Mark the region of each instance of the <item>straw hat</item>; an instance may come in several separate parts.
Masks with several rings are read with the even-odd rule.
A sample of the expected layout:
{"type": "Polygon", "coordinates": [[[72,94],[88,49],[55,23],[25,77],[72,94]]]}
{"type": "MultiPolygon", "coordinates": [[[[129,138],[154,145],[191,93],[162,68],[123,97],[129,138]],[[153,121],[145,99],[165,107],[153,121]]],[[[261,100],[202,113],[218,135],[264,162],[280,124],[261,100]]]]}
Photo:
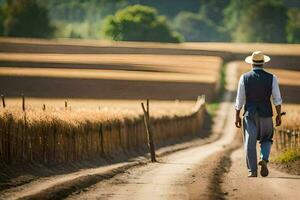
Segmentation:
{"type": "Polygon", "coordinates": [[[252,53],[252,55],[245,58],[245,62],[251,64],[263,64],[270,61],[270,57],[263,54],[264,53],[260,51],[256,51],[252,53]]]}

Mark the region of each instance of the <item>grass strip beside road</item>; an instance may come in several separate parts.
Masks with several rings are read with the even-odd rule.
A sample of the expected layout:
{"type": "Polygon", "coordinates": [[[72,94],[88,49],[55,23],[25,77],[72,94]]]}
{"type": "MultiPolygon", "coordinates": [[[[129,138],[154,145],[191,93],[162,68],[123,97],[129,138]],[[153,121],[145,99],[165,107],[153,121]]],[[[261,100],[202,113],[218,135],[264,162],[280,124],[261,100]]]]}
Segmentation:
{"type": "Polygon", "coordinates": [[[275,162],[276,162],[280,163],[285,164],[299,160],[300,160],[300,148],[290,148],[292,149],[287,149],[280,153],[275,160],[275,162]]]}

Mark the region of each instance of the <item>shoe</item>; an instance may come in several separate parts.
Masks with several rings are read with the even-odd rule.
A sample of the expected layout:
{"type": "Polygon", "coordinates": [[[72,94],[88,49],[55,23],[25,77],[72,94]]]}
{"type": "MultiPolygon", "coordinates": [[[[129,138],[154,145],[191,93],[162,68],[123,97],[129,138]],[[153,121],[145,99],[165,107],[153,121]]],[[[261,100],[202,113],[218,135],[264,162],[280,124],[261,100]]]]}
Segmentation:
{"type": "Polygon", "coordinates": [[[264,160],[262,160],[257,164],[261,165],[261,169],[260,173],[262,177],[264,177],[268,176],[269,172],[269,171],[267,167],[267,162],[264,160]]]}
{"type": "Polygon", "coordinates": [[[255,170],[254,172],[250,172],[248,175],[249,179],[251,177],[257,177],[257,172],[255,170]]]}

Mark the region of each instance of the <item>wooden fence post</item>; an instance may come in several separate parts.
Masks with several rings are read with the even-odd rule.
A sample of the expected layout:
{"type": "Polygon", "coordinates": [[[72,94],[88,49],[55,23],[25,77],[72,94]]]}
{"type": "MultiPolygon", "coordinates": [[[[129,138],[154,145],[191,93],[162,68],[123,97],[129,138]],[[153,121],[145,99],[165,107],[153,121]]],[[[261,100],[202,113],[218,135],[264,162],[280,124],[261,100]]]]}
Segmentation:
{"type": "Polygon", "coordinates": [[[154,145],[152,132],[150,122],[149,105],[149,99],[147,99],[147,111],[145,108],[143,103],[141,103],[142,109],[143,109],[144,117],[144,122],[146,130],[148,142],[148,146],[150,151],[151,159],[152,162],[156,162],[155,149],[154,145]]]}
{"type": "Polygon", "coordinates": [[[68,104],[66,99],[65,102],[65,110],[67,110],[68,104]]]}
{"type": "Polygon", "coordinates": [[[6,107],[4,95],[1,95],[2,103],[4,109],[6,107]]]}
{"type": "Polygon", "coordinates": [[[278,129],[274,129],[275,137],[276,138],[275,141],[276,150],[280,149],[279,148],[278,144],[280,140],[279,139],[278,133],[279,134],[277,130],[278,129]]]}
{"type": "Polygon", "coordinates": [[[299,145],[298,136],[299,138],[299,131],[297,130],[295,134],[295,147],[297,148],[299,145]]]}
{"type": "Polygon", "coordinates": [[[42,110],[45,111],[46,109],[46,105],[44,103],[43,106],[42,110]]]}
{"type": "Polygon", "coordinates": [[[25,111],[25,97],[23,93],[22,96],[22,110],[25,111]]]}

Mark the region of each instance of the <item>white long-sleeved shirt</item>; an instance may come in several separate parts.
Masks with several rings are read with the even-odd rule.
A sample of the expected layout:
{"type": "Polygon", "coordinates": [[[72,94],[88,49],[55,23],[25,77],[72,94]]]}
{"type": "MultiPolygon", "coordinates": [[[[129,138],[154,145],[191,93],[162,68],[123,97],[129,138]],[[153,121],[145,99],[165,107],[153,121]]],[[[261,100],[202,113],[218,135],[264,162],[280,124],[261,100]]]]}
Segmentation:
{"type": "MultiPolygon", "coordinates": [[[[243,75],[241,75],[238,86],[235,107],[236,110],[240,110],[242,108],[246,101],[245,87],[243,79],[243,75]]],[[[273,76],[272,89],[272,94],[273,104],[276,106],[282,104],[282,100],[281,95],[277,78],[274,74],[273,76]]],[[[262,70],[264,69],[255,67],[252,69],[257,69],[262,70]]]]}

